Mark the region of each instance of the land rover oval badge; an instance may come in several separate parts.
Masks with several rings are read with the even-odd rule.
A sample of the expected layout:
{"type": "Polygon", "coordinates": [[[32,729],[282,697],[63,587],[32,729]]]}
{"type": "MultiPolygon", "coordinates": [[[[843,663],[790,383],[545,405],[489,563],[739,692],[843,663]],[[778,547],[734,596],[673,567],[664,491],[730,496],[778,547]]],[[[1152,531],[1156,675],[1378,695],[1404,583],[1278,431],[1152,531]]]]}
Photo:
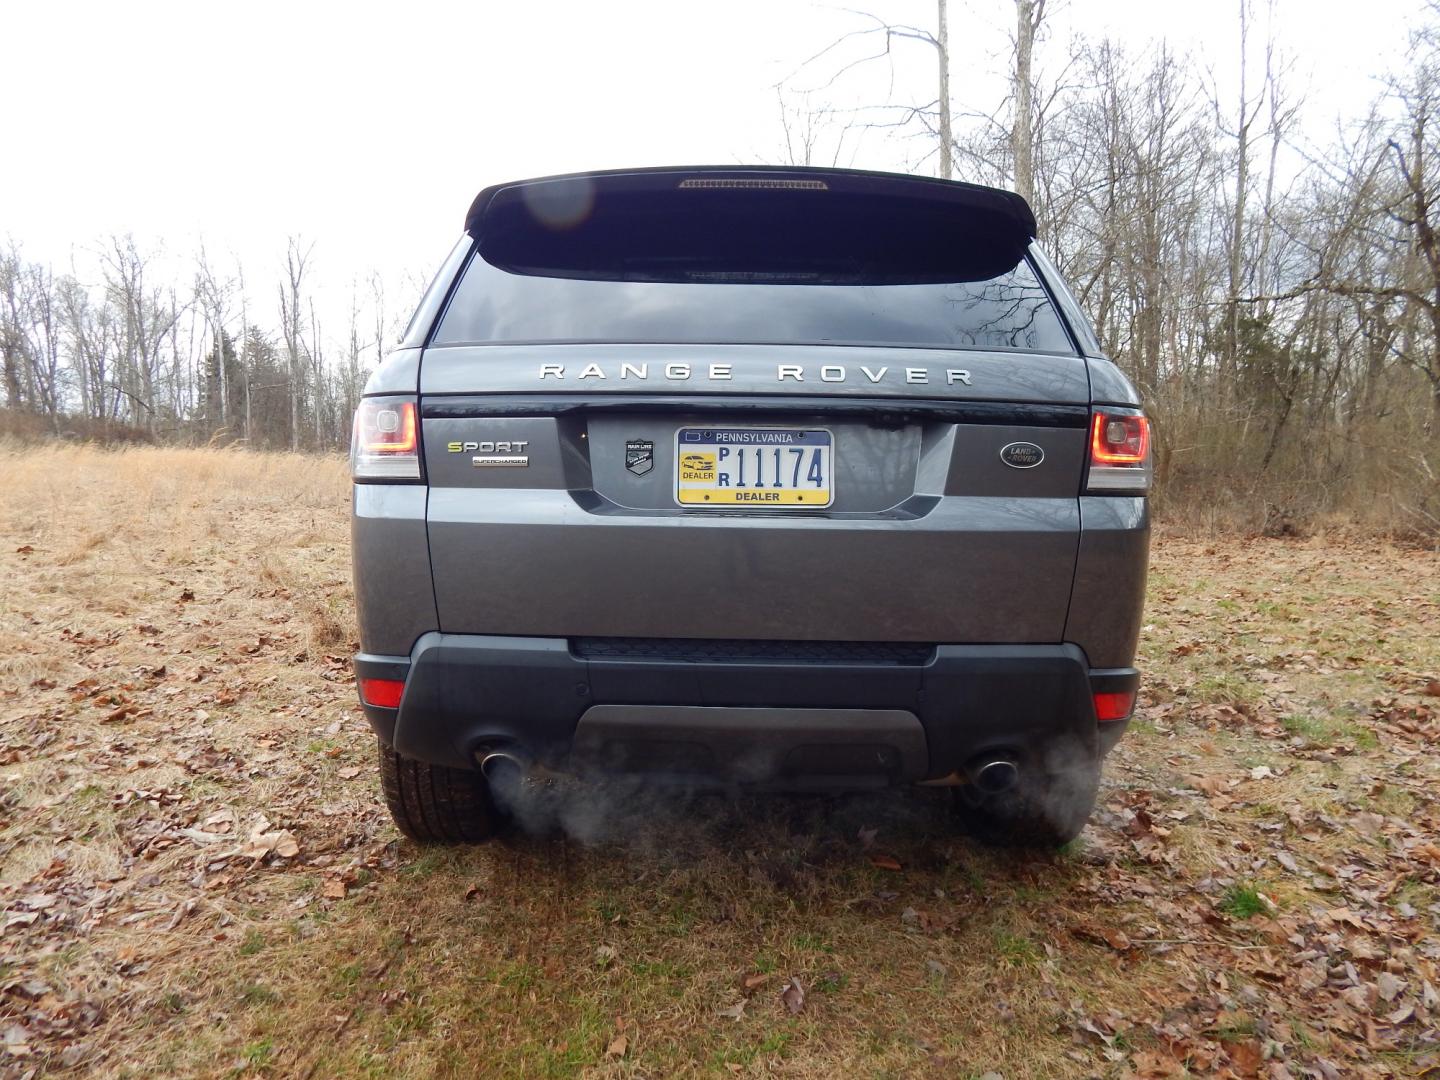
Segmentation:
{"type": "Polygon", "coordinates": [[[1028,442],[1014,442],[1003,447],[1000,452],[1000,458],[1008,466],[1019,469],[1028,469],[1039,465],[1044,459],[1044,450],[1038,445],[1028,442]]]}

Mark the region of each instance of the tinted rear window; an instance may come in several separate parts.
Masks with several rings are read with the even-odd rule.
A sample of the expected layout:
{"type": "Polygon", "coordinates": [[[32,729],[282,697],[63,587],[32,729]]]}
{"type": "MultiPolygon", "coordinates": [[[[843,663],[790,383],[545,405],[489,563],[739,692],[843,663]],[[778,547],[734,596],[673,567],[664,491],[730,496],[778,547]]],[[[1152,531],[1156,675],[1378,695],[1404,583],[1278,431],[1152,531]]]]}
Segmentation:
{"type": "Polygon", "coordinates": [[[827,284],[808,274],[804,283],[787,284],[771,269],[765,281],[737,281],[733,270],[719,275],[728,279],[702,281],[604,280],[512,273],[492,265],[477,254],[471,259],[433,338],[433,344],[542,343],[677,343],[840,344],[1074,353],[1073,347],[1046,292],[1026,260],[983,280],[910,284],[827,284]]]}

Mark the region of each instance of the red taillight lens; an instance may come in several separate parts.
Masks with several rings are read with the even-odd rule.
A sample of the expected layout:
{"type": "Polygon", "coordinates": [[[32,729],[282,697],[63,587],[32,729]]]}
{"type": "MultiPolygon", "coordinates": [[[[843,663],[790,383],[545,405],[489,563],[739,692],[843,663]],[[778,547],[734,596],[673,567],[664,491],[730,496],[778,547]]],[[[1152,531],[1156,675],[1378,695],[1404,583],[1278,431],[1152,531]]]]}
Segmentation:
{"type": "Polygon", "coordinates": [[[1093,417],[1091,444],[1092,463],[1107,465],[1137,465],[1144,462],[1149,451],[1150,433],[1148,419],[1142,415],[1117,415],[1098,412],[1093,417]]]}
{"type": "Polygon", "coordinates": [[[402,680],[375,678],[361,678],[359,681],[362,700],[369,705],[387,708],[398,708],[403,694],[404,684],[402,680]]]}
{"type": "Polygon", "coordinates": [[[417,447],[416,417],[414,403],[406,401],[393,403],[363,403],[357,414],[357,419],[361,426],[361,445],[364,452],[378,454],[396,454],[413,453],[417,447]]]}
{"type": "Polygon", "coordinates": [[[418,438],[419,434],[418,413],[414,399],[388,398],[370,398],[362,401],[355,414],[351,453],[353,476],[363,479],[420,479],[418,438]]]}
{"type": "Polygon", "coordinates": [[[1151,479],[1151,432],[1149,419],[1140,413],[1097,409],[1093,415],[1090,433],[1090,463],[1087,490],[1091,492],[1133,494],[1142,494],[1149,490],[1151,479]]]}
{"type": "Polygon", "coordinates": [[[1130,716],[1133,711],[1136,696],[1134,691],[1121,691],[1117,692],[1096,692],[1093,696],[1097,720],[1102,722],[1122,720],[1130,716]]]}

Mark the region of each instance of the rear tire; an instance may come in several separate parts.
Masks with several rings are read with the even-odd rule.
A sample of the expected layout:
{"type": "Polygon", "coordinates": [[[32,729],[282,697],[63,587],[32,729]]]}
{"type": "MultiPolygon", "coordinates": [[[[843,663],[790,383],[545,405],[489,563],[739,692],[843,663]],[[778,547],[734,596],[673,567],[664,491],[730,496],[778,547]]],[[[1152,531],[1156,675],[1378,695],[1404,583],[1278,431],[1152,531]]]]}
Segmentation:
{"type": "Polygon", "coordinates": [[[461,770],[429,764],[404,757],[380,741],[379,754],[381,786],[386,804],[397,826],[404,835],[418,842],[447,843],[479,843],[489,838],[497,830],[498,816],[486,780],[479,770],[461,770]]]}
{"type": "Polygon", "coordinates": [[[955,811],[964,830],[983,843],[994,846],[1048,849],[1059,848],[1077,837],[1086,824],[1095,805],[1099,783],[1100,766],[1090,753],[1078,754],[1068,759],[1053,746],[1043,755],[1043,759],[1021,769],[1019,783],[1009,791],[986,796],[967,784],[954,790],[955,811]]]}

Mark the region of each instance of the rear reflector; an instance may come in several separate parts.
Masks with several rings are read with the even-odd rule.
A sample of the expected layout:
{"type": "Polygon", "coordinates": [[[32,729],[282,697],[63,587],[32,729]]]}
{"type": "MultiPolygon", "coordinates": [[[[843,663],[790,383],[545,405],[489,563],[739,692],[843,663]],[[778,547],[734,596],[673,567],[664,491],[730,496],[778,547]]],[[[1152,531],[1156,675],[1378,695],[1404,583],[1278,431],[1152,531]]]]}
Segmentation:
{"type": "Polygon", "coordinates": [[[360,694],[365,703],[373,706],[387,708],[398,708],[403,694],[404,682],[400,680],[373,678],[360,678],[360,694]]]}
{"type": "Polygon", "coordinates": [[[1093,696],[1097,720],[1103,722],[1123,720],[1130,716],[1134,709],[1135,691],[1120,691],[1118,692],[1096,692],[1093,696]]]}

